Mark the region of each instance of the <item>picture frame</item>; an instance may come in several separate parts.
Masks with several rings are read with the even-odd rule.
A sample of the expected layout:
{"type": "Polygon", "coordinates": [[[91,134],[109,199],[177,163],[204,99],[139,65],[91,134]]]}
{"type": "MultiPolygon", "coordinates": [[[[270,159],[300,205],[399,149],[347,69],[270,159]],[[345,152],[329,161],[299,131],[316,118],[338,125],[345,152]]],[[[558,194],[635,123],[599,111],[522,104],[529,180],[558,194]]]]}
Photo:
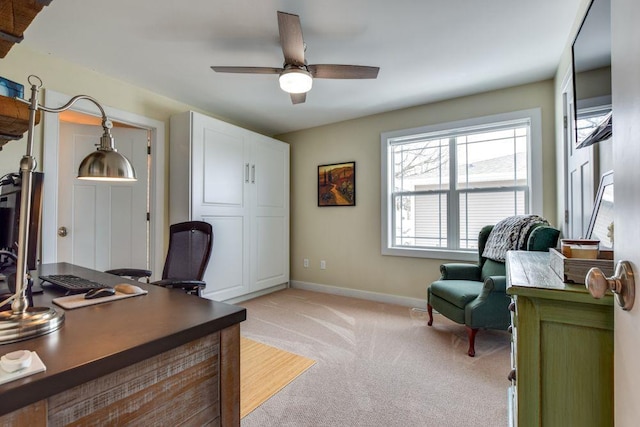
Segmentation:
{"type": "Polygon", "coordinates": [[[614,230],[614,184],[613,171],[609,171],[601,176],[599,186],[586,236],[589,239],[600,240],[599,246],[601,250],[606,249],[613,250],[614,242],[613,234],[614,230]]]}
{"type": "Polygon", "coordinates": [[[318,187],[317,198],[318,207],[343,206],[356,206],[356,165],[355,161],[338,163],[321,165],[318,166],[318,187]]]}

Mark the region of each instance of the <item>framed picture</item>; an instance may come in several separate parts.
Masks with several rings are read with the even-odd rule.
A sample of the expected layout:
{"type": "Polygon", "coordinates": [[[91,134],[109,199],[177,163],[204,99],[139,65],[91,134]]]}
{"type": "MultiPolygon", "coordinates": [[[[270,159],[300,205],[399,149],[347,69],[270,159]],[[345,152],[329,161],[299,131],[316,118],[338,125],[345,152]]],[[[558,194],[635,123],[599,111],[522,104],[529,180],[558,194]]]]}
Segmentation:
{"type": "Polygon", "coordinates": [[[318,166],[318,207],[333,206],[355,206],[356,196],[355,162],[340,163],[318,166]]]}

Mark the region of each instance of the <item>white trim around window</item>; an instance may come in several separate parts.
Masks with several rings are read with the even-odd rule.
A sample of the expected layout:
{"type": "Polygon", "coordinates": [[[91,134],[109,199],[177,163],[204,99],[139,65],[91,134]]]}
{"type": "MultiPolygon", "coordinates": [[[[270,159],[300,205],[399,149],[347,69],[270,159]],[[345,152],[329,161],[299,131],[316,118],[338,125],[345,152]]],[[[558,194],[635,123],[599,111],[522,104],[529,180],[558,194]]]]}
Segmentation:
{"type": "MultiPolygon", "coordinates": [[[[513,122],[527,120],[529,125],[527,177],[529,185],[529,196],[527,201],[529,206],[529,213],[542,215],[543,176],[542,163],[542,135],[541,108],[523,110],[414,128],[385,132],[381,134],[381,253],[385,255],[468,261],[478,260],[477,250],[454,250],[446,248],[422,248],[413,246],[405,247],[394,246],[392,229],[393,213],[392,194],[394,189],[391,160],[391,149],[393,142],[405,139],[410,140],[421,135],[447,135],[459,133],[463,133],[465,129],[489,129],[513,122]]],[[[458,233],[455,229],[454,235],[458,233]]]]}

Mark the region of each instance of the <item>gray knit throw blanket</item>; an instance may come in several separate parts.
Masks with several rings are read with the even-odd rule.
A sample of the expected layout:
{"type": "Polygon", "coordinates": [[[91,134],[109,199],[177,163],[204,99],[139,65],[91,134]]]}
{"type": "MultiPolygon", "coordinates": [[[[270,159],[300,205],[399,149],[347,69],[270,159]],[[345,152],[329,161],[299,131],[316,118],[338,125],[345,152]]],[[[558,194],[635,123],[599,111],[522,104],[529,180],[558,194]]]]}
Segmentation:
{"type": "Polygon", "coordinates": [[[530,230],[538,224],[549,225],[548,221],[544,218],[537,215],[519,215],[505,218],[495,225],[488,237],[482,256],[486,258],[501,262],[505,261],[507,250],[519,250],[526,249],[526,239],[530,230]]]}

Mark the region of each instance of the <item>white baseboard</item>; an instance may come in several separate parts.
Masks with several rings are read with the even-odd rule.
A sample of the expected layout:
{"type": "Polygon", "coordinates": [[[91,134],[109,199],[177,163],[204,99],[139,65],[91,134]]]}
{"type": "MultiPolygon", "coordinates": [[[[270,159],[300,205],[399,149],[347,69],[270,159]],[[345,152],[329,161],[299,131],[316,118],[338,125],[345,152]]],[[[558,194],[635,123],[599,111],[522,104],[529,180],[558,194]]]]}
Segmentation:
{"type": "Polygon", "coordinates": [[[286,283],[278,285],[272,287],[241,296],[222,301],[229,304],[234,304],[261,296],[280,290],[287,288],[289,284],[286,283]]]}
{"type": "Polygon", "coordinates": [[[379,302],[399,305],[409,307],[426,308],[427,301],[422,299],[398,296],[368,291],[364,291],[321,284],[298,281],[291,281],[290,286],[294,288],[307,290],[331,294],[369,300],[379,302]]]}

